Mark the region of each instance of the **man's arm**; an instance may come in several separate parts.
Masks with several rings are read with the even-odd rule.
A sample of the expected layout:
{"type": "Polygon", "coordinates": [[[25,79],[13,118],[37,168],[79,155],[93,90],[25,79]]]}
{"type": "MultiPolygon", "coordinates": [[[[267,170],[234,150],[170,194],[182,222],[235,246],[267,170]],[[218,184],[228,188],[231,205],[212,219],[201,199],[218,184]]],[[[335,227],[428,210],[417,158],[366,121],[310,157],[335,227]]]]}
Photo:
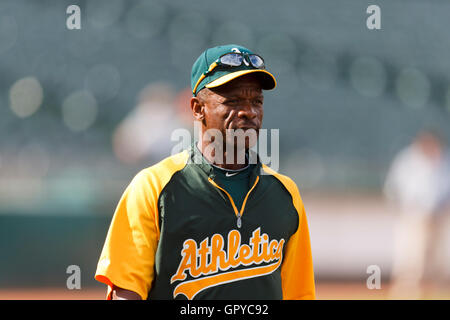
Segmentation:
{"type": "MultiPolygon", "coordinates": [[[[158,240],[158,232],[155,220],[155,204],[151,201],[155,198],[152,193],[150,178],[146,171],[142,170],[133,179],[124,192],[114,213],[96,270],[95,279],[108,285],[107,299],[113,299],[115,289],[117,285],[138,294],[142,299],[146,299],[153,277],[154,261],[158,240]]],[[[119,293],[118,297],[123,296],[119,293]]]]}
{"type": "Polygon", "coordinates": [[[120,288],[116,286],[114,286],[112,296],[114,301],[115,300],[142,300],[139,294],[136,293],[136,292],[120,288]]]}
{"type": "Polygon", "coordinates": [[[313,300],[315,299],[315,285],[313,264],[311,250],[309,231],[306,215],[302,203],[299,217],[300,215],[298,230],[289,240],[287,244],[283,261],[281,272],[283,295],[283,299],[288,300],[296,300],[300,299],[313,300]]]}
{"type": "MultiPolygon", "coordinates": [[[[155,257],[159,239],[159,221],[158,202],[161,191],[170,180],[174,173],[184,168],[189,158],[189,153],[185,151],[168,158],[153,166],[142,170],[135,176],[124,192],[115,210],[96,270],[95,279],[107,285],[107,299],[113,299],[115,284],[119,285],[139,295],[141,299],[146,300],[154,278],[154,269],[155,257]]],[[[120,289],[116,296],[128,299],[129,294],[122,295],[120,289]]]]}

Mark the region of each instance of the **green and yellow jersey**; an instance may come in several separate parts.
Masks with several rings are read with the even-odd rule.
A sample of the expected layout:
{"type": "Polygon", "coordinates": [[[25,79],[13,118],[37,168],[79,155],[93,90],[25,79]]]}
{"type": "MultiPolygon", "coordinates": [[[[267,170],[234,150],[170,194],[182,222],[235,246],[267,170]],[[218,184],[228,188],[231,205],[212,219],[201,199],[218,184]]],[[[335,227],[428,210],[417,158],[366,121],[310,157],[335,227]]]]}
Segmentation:
{"type": "Polygon", "coordinates": [[[274,171],[260,162],[251,166],[247,175],[248,190],[243,198],[236,202],[226,187],[233,184],[222,183],[212,165],[205,160],[193,143],[190,148],[139,172],[125,190],[115,211],[98,264],[95,279],[108,285],[108,296],[110,300],[113,285],[138,293],[142,299],[222,299],[226,300],[247,299],[315,299],[314,275],[307,218],[297,186],[291,179],[274,171]]]}

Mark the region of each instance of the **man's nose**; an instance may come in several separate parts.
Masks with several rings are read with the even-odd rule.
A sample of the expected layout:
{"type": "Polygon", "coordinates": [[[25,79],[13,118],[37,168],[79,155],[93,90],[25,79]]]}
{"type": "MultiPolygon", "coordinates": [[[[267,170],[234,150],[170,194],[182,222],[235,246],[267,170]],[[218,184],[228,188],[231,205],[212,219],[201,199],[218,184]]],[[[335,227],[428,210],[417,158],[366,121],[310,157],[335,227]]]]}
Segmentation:
{"type": "Polygon", "coordinates": [[[242,104],[240,109],[237,116],[244,117],[251,119],[257,116],[257,114],[255,110],[252,106],[250,101],[244,101],[242,104]]]}

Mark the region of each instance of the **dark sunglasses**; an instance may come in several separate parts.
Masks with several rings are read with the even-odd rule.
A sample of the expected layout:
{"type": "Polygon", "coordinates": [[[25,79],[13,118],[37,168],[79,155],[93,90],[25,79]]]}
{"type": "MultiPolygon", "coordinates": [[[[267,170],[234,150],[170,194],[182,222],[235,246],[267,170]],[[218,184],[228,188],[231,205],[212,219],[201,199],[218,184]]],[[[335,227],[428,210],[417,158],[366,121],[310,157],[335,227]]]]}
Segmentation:
{"type": "Polygon", "coordinates": [[[248,67],[250,65],[257,69],[264,69],[265,67],[264,61],[262,57],[256,54],[251,54],[234,52],[232,53],[227,53],[221,56],[215,61],[211,64],[207,71],[199,78],[193,90],[194,95],[197,88],[201,81],[217,67],[219,66],[228,67],[236,67],[240,66],[244,63],[248,67]]]}

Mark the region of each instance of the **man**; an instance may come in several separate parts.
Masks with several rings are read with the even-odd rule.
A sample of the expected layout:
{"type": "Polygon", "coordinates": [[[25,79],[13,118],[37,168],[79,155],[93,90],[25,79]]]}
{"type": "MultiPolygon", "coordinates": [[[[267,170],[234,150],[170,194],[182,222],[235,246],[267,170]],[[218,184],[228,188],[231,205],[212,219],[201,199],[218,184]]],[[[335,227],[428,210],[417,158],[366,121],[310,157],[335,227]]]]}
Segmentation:
{"type": "Polygon", "coordinates": [[[424,299],[425,292],[424,288],[425,280],[431,280],[430,283],[438,283],[445,275],[442,269],[446,265],[439,261],[442,256],[439,252],[442,232],[444,213],[447,209],[450,196],[450,185],[449,166],[444,142],[439,136],[431,130],[421,130],[410,144],[399,152],[393,161],[386,177],[384,192],[398,210],[395,232],[390,296],[396,300],[401,296],[416,299],[424,299]]]}
{"type": "Polygon", "coordinates": [[[236,45],[227,45],[207,49],[194,63],[191,76],[192,97],[191,106],[194,118],[201,123],[200,141],[194,141],[189,149],[169,157],[137,174],[125,191],[116,209],[99,262],[95,278],[108,285],[108,298],[146,299],[315,299],[315,287],[308,226],[304,207],[297,187],[291,179],[278,173],[261,163],[259,157],[250,151],[261,126],[263,117],[263,90],[273,89],[276,85],[275,78],[265,68],[263,59],[246,48],[236,45]],[[232,135],[238,130],[242,135],[232,135]]]}

